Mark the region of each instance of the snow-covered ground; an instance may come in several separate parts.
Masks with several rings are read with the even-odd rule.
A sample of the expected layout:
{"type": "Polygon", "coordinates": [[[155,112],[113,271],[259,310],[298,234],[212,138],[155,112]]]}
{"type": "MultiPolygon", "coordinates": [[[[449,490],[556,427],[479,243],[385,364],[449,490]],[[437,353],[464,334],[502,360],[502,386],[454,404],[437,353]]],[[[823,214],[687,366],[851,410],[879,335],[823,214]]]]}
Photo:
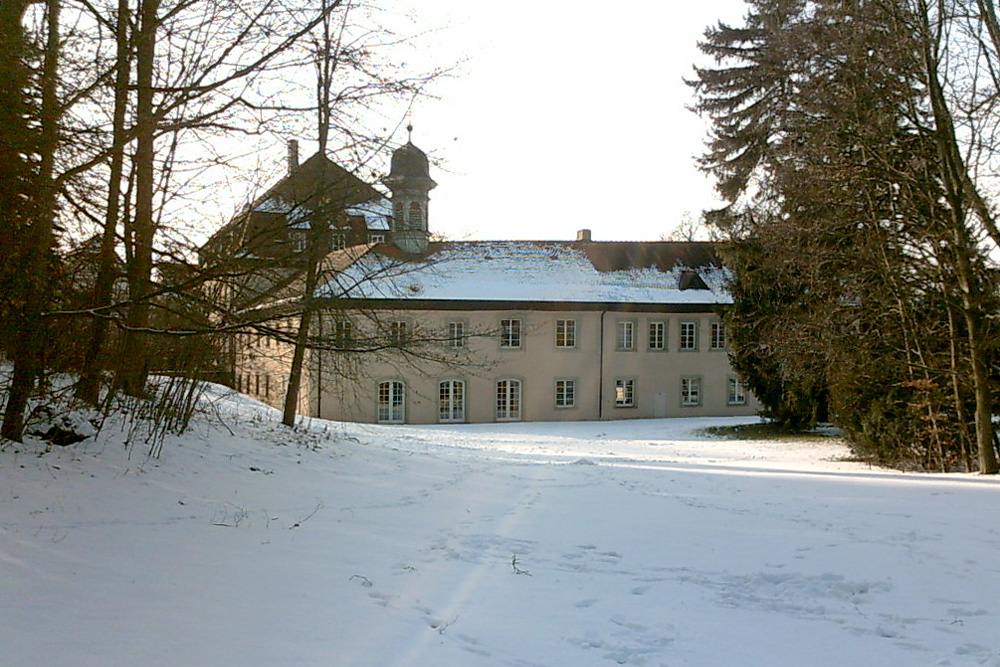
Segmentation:
{"type": "Polygon", "coordinates": [[[226,426],[201,421],[188,436],[167,439],[159,460],[145,460],[140,445],[127,452],[120,429],[107,428],[95,439],[39,456],[40,446],[4,447],[0,459],[0,665],[191,667],[590,665],[837,667],[861,665],[1000,665],[1000,482],[980,476],[903,474],[840,461],[847,451],[836,442],[750,442],[709,438],[699,429],[733,420],[663,420],[562,424],[507,424],[434,427],[384,427],[313,422],[308,431],[288,432],[273,412],[244,400],[219,399],[226,426]]]}

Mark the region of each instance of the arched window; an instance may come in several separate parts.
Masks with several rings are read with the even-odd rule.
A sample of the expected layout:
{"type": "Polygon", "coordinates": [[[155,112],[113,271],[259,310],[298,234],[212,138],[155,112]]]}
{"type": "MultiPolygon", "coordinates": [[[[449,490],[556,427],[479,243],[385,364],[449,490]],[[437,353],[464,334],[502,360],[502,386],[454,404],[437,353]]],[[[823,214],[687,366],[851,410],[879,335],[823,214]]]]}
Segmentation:
{"type": "Polygon", "coordinates": [[[497,382],[496,387],[496,417],[497,421],[519,421],[521,418],[521,392],[522,384],[520,380],[516,379],[502,379],[497,382]]]}
{"type": "Polygon", "coordinates": [[[402,230],[406,228],[405,211],[405,207],[401,201],[393,202],[393,219],[392,228],[396,231],[402,230]]]}
{"type": "Polygon", "coordinates": [[[403,423],[405,418],[405,403],[404,384],[399,381],[384,381],[379,383],[378,390],[378,403],[377,418],[380,423],[403,423]]]}
{"type": "Polygon", "coordinates": [[[408,217],[408,223],[407,228],[417,230],[423,228],[423,213],[419,202],[411,202],[409,206],[408,217]]]}
{"type": "Polygon", "coordinates": [[[465,420],[465,388],[464,381],[458,380],[447,380],[439,383],[439,422],[461,422],[465,420]]]}

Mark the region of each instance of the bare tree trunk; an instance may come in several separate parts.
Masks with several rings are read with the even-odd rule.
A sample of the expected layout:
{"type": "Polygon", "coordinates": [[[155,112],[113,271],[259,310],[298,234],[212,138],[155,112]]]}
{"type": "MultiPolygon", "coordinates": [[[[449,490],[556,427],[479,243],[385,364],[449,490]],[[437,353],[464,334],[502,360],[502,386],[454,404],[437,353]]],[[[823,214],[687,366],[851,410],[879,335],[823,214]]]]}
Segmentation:
{"type": "MultiPolygon", "coordinates": [[[[95,284],[92,308],[96,311],[111,306],[115,276],[115,251],[116,233],[120,211],[120,201],[126,139],[125,122],[128,100],[128,87],[131,61],[129,53],[128,22],[129,10],[128,0],[119,0],[116,30],[117,52],[117,66],[115,86],[115,103],[113,119],[113,134],[107,209],[100,250],[98,274],[95,284]]],[[[80,381],[76,389],[76,398],[93,406],[98,403],[100,390],[100,373],[99,358],[105,342],[108,325],[103,313],[91,317],[88,346],[85,353],[80,381]]]]}
{"type": "Polygon", "coordinates": [[[342,5],[344,0],[321,0],[321,22],[319,26],[321,33],[316,42],[314,57],[316,70],[317,116],[317,131],[320,154],[325,155],[330,132],[333,103],[333,92],[334,77],[341,58],[341,46],[349,15],[352,7],[349,0],[341,16],[340,24],[335,35],[333,33],[333,9],[342,5]]]}
{"type": "Polygon", "coordinates": [[[950,371],[952,390],[958,422],[958,432],[962,457],[966,472],[973,471],[973,465],[968,446],[971,438],[968,432],[967,421],[964,402],[962,398],[960,387],[958,361],[958,334],[954,311],[950,303],[947,307],[948,316],[949,336],[950,371]]]}
{"type": "MultiPolygon", "coordinates": [[[[329,224],[314,217],[310,224],[306,274],[302,313],[293,353],[283,409],[282,423],[287,426],[294,426],[303,373],[305,354],[308,344],[313,311],[314,295],[318,279],[319,265],[325,253],[326,230],[319,226],[329,224]]],[[[343,0],[321,0],[321,19],[319,26],[321,33],[316,40],[314,55],[316,71],[317,130],[320,154],[325,156],[330,131],[334,77],[340,59],[341,40],[345,29],[350,8],[349,3],[343,14],[339,28],[334,35],[332,27],[332,9],[341,5],[343,0]]]]}
{"type": "Polygon", "coordinates": [[[143,394],[148,374],[147,336],[143,331],[148,325],[150,306],[148,299],[152,291],[152,252],[155,222],[153,208],[155,187],[154,146],[157,123],[153,111],[154,81],[154,66],[159,0],[143,0],[140,7],[140,26],[136,47],[136,73],[137,102],[135,171],[136,175],[136,197],[133,224],[134,235],[132,260],[128,268],[130,305],[121,357],[118,384],[125,393],[135,396],[143,394]]]}
{"type": "Polygon", "coordinates": [[[282,423],[288,427],[294,426],[301,386],[306,350],[308,346],[310,329],[314,306],[314,294],[317,285],[320,261],[323,255],[321,251],[323,235],[315,229],[320,223],[313,219],[308,252],[308,264],[306,272],[305,289],[302,299],[302,313],[295,343],[283,408],[282,423]]]}
{"type": "Polygon", "coordinates": [[[299,329],[296,336],[288,383],[283,406],[282,424],[290,427],[294,425],[297,413],[299,393],[300,393],[303,373],[305,353],[308,345],[309,329],[311,322],[311,309],[306,306],[301,316],[299,329]]]}
{"type": "Polygon", "coordinates": [[[941,33],[933,29],[930,23],[930,10],[922,0],[918,4],[922,31],[924,72],[935,122],[934,139],[937,145],[940,165],[940,177],[949,205],[949,223],[955,259],[955,268],[962,305],[962,311],[966,326],[974,388],[976,437],[980,474],[995,474],[999,472],[997,458],[993,447],[994,435],[991,419],[990,382],[987,359],[986,343],[983,339],[980,312],[984,297],[978,285],[972,263],[977,250],[966,226],[967,202],[975,206],[975,191],[969,189],[970,179],[959,151],[952,118],[939,77],[939,52],[941,33]]]}

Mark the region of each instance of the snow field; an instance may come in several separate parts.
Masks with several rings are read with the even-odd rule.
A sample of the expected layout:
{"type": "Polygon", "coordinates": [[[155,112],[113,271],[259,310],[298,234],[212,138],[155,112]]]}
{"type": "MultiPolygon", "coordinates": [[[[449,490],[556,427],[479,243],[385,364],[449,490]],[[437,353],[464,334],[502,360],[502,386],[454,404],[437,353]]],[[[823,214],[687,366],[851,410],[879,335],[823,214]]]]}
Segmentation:
{"type": "Polygon", "coordinates": [[[40,456],[41,445],[6,446],[0,460],[0,665],[146,666],[607,665],[695,666],[1000,665],[998,481],[978,476],[901,474],[837,460],[847,454],[840,443],[735,441],[709,438],[699,430],[721,420],[652,420],[601,423],[388,427],[314,422],[294,433],[277,425],[277,415],[245,399],[220,398],[229,429],[205,421],[184,437],[167,439],[160,460],[144,460],[138,446],[129,454],[113,426],[94,439],[40,456]]]}

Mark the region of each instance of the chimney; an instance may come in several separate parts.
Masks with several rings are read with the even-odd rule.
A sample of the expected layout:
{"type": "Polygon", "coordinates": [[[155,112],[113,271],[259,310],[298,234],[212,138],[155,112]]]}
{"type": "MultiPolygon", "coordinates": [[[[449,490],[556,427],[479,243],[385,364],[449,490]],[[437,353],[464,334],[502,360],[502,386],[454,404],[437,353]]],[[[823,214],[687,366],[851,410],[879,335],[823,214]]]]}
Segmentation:
{"type": "Polygon", "coordinates": [[[577,231],[577,235],[576,242],[590,242],[592,241],[590,229],[582,229],[577,231]]]}
{"type": "Polygon", "coordinates": [[[292,139],[288,141],[287,147],[288,153],[287,159],[288,163],[288,172],[290,173],[296,169],[299,165],[299,159],[298,140],[292,139]]]}

